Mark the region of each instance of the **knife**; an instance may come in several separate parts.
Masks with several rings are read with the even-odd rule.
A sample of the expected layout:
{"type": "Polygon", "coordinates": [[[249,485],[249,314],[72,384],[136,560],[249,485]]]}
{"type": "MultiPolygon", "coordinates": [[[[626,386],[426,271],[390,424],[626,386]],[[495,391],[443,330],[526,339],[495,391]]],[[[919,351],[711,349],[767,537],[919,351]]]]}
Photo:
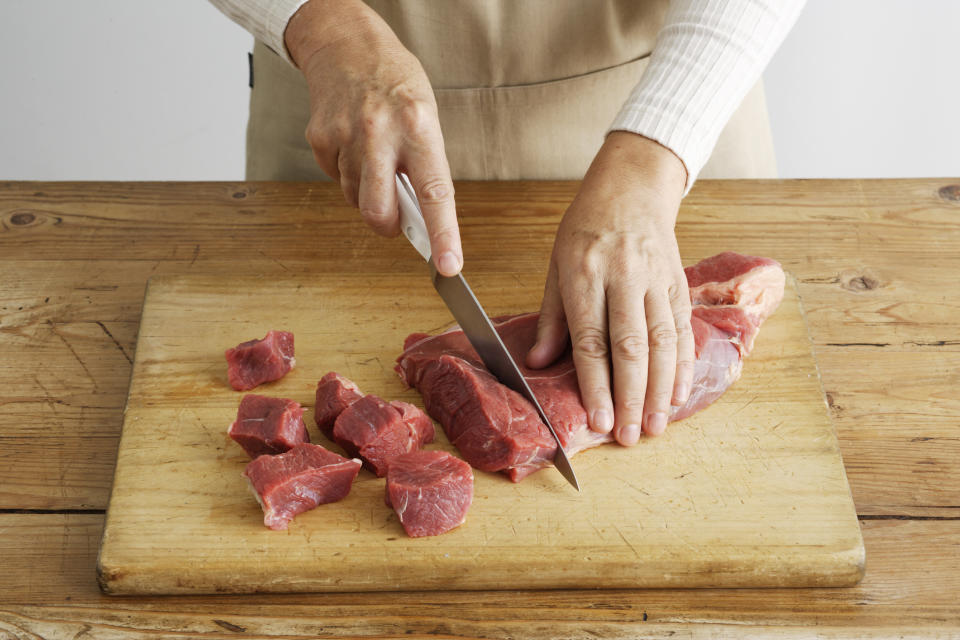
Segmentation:
{"type": "Polygon", "coordinates": [[[557,443],[554,465],[571,485],[580,491],[579,483],[557,434],[508,350],[463,276],[462,272],[452,277],[443,276],[437,272],[431,258],[430,241],[415,192],[406,175],[398,172],[396,180],[402,232],[413,246],[429,264],[433,285],[489,371],[503,384],[524,396],[535,408],[539,416],[557,443]]]}

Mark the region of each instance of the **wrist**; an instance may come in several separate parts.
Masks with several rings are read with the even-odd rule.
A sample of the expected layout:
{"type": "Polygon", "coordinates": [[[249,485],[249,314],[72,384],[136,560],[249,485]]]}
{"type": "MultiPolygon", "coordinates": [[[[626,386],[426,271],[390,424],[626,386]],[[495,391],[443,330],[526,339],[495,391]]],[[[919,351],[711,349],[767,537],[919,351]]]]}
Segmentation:
{"type": "Polygon", "coordinates": [[[624,175],[629,182],[628,188],[653,189],[663,196],[679,201],[682,197],[686,186],[687,170],[681,159],[671,150],[655,141],[642,135],[626,131],[612,131],[606,138],[598,154],[594,164],[602,163],[605,167],[616,167],[618,174],[624,175]]]}
{"type": "Polygon", "coordinates": [[[288,21],[284,34],[284,41],[291,58],[299,69],[303,69],[309,59],[317,52],[353,42],[365,43],[369,47],[371,43],[387,37],[395,37],[389,27],[376,13],[360,0],[307,0],[288,21]]]}

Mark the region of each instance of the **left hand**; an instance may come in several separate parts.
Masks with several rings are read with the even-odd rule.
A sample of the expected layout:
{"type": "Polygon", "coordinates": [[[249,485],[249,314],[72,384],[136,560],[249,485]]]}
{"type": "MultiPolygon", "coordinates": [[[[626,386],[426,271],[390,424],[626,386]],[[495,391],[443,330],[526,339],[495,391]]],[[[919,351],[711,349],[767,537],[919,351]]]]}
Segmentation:
{"type": "Polygon", "coordinates": [[[537,341],[527,356],[528,367],[546,367],[564,351],[569,334],[582,398],[592,430],[613,433],[619,444],[634,445],[642,431],[654,436],[664,431],[671,404],[683,404],[691,391],[694,356],[688,289],[673,229],[686,180],[686,168],[676,155],[654,141],[629,132],[610,132],[588,171],[577,196],[564,215],[556,236],[541,309],[537,341]]]}

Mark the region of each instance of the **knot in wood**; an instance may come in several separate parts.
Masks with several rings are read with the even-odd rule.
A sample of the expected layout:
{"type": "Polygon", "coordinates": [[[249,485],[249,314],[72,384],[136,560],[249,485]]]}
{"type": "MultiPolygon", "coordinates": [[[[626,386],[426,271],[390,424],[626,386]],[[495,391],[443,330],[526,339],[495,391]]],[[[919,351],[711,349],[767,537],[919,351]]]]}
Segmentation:
{"type": "Polygon", "coordinates": [[[0,225],[3,229],[10,230],[13,228],[24,228],[33,227],[45,224],[59,224],[60,219],[55,216],[49,215],[42,211],[36,210],[20,209],[11,211],[0,218],[0,225]]]}
{"type": "Polygon", "coordinates": [[[256,193],[256,188],[247,184],[233,184],[228,187],[231,198],[237,200],[243,200],[256,193]]]}
{"type": "Polygon", "coordinates": [[[883,283],[877,275],[868,270],[848,270],[839,274],[839,278],[840,286],[848,291],[859,292],[874,290],[883,286],[883,283]]]}
{"type": "Polygon", "coordinates": [[[17,212],[11,215],[10,220],[11,224],[21,226],[28,225],[35,221],[36,215],[30,212],[17,212]]]}
{"type": "Polygon", "coordinates": [[[953,184],[942,187],[937,191],[942,200],[953,202],[960,202],[960,184],[953,184]]]}

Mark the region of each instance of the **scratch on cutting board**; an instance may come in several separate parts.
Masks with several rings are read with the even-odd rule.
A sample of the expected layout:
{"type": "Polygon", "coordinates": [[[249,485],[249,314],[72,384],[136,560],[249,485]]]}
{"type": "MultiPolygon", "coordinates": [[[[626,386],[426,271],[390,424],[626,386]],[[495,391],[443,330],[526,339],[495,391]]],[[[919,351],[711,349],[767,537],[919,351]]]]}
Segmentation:
{"type": "Polygon", "coordinates": [[[638,559],[643,559],[639,552],[627,538],[621,530],[618,525],[614,524],[614,527],[620,537],[627,546],[632,550],[634,554],[638,559]]]}
{"type": "Polygon", "coordinates": [[[754,395],[747,403],[740,406],[734,412],[729,415],[732,416],[737,414],[746,408],[754,402],[760,396],[754,395]]]}

